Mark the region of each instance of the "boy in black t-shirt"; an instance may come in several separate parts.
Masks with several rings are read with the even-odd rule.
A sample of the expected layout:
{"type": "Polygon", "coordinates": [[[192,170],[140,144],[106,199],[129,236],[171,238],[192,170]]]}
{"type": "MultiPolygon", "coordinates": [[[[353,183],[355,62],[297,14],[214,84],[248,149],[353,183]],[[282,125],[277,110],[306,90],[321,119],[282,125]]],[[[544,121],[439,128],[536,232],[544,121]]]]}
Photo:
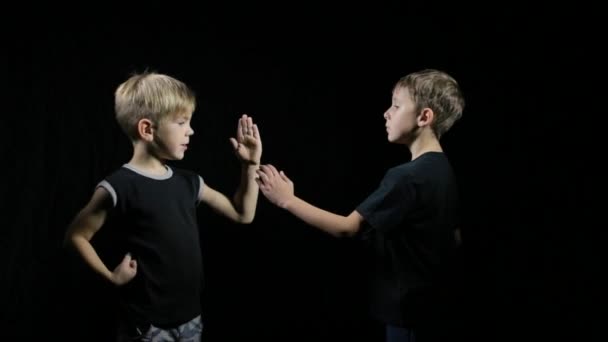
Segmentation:
{"type": "Polygon", "coordinates": [[[118,335],[119,341],[200,341],[202,330],[200,295],[202,276],[202,260],[196,215],[196,205],[200,202],[207,204],[215,211],[236,222],[246,224],[254,219],[259,189],[254,179],[260,162],[262,146],[258,128],[246,114],[239,119],[236,137],[230,139],[236,154],[242,164],[241,183],[232,200],[209,186],[196,173],[167,166],[166,160],[182,160],[193,132],[190,123],[196,103],[194,94],[183,82],[166,75],[147,72],[132,76],[118,87],[115,93],[116,119],[133,144],[133,155],[130,161],[100,182],[87,205],[75,217],[66,234],[66,243],[70,244],[93,270],[116,286],[124,309],[118,335]],[[121,260],[112,265],[110,260],[103,260],[90,242],[93,237],[105,223],[110,223],[117,239],[112,241],[114,249],[119,250],[121,260]]]}
{"type": "Polygon", "coordinates": [[[368,241],[374,256],[371,301],[373,316],[386,325],[386,341],[403,341],[448,340],[451,332],[441,331],[440,321],[450,319],[444,313],[440,288],[447,272],[445,268],[451,261],[456,243],[458,220],[458,191],[453,171],[439,141],[440,137],[462,116],[464,101],[458,83],[446,73],[435,70],[422,70],[401,78],[394,87],[391,107],[384,113],[388,142],[406,145],[411,152],[412,160],[388,170],[379,187],[348,216],[337,215],[311,205],[294,195],[294,185],[283,172],[270,165],[262,165],[258,172],[260,189],[269,201],[315,227],[336,236],[360,236],[368,241]],[[441,333],[448,333],[442,338],[441,333]]]}

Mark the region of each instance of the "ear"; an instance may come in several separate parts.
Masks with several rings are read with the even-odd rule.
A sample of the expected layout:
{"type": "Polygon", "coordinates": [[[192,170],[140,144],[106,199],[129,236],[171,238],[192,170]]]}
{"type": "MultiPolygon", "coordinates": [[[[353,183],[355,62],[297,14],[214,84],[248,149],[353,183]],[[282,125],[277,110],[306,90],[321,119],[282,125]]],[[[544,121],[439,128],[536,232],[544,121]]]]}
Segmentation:
{"type": "Polygon", "coordinates": [[[434,113],[432,109],[428,108],[423,108],[419,115],[417,117],[417,123],[419,127],[430,126],[434,119],[434,113]]]}
{"type": "Polygon", "coordinates": [[[148,141],[153,141],[154,125],[151,120],[147,119],[140,119],[137,124],[137,130],[139,135],[143,140],[148,141]]]}

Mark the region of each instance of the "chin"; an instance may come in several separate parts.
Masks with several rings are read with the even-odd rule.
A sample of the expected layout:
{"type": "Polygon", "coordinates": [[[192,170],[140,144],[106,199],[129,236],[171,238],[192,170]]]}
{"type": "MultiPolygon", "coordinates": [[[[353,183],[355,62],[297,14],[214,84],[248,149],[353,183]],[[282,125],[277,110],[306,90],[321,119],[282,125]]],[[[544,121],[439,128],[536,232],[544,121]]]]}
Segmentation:
{"type": "Polygon", "coordinates": [[[387,139],[390,143],[395,144],[402,145],[406,144],[403,140],[403,139],[396,138],[392,137],[390,137],[387,139]]]}
{"type": "Polygon", "coordinates": [[[167,159],[174,160],[180,160],[184,159],[185,155],[185,154],[181,153],[183,154],[175,154],[173,155],[169,158],[167,159]]]}

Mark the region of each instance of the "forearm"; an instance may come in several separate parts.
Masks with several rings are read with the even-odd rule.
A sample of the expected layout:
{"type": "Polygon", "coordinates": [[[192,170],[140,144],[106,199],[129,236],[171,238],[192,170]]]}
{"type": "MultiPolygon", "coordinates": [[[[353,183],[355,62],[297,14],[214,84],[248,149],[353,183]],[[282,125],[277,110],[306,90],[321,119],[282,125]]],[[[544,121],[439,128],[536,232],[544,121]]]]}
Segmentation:
{"type": "Polygon", "coordinates": [[[357,221],[345,216],[335,214],[319,208],[312,205],[295,196],[290,200],[280,206],[303,221],[312,226],[337,237],[348,236],[352,236],[359,229],[359,225],[357,221]]]}
{"type": "Polygon", "coordinates": [[[113,274],[107,267],[103,262],[89,241],[85,237],[79,236],[72,236],[70,239],[71,244],[77,251],[84,260],[86,264],[90,266],[95,272],[99,274],[108,281],[113,282],[113,274]]]}
{"type": "Polygon", "coordinates": [[[242,167],[240,184],[234,197],[234,204],[235,208],[240,215],[242,223],[249,223],[253,221],[255,214],[259,192],[259,187],[255,180],[258,165],[250,165],[244,164],[242,167]]]}

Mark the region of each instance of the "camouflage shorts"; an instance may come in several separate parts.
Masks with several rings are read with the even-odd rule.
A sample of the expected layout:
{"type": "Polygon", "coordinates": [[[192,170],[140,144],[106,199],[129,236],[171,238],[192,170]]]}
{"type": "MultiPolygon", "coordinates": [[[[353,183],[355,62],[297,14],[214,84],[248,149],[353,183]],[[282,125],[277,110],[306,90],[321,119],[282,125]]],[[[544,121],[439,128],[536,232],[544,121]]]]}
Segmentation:
{"type": "Polygon", "coordinates": [[[197,342],[201,341],[201,337],[203,326],[200,314],[194,319],[175,328],[167,329],[160,328],[152,325],[145,332],[140,331],[134,336],[130,336],[123,332],[119,334],[118,342],[132,341],[145,342],[197,342]]]}

